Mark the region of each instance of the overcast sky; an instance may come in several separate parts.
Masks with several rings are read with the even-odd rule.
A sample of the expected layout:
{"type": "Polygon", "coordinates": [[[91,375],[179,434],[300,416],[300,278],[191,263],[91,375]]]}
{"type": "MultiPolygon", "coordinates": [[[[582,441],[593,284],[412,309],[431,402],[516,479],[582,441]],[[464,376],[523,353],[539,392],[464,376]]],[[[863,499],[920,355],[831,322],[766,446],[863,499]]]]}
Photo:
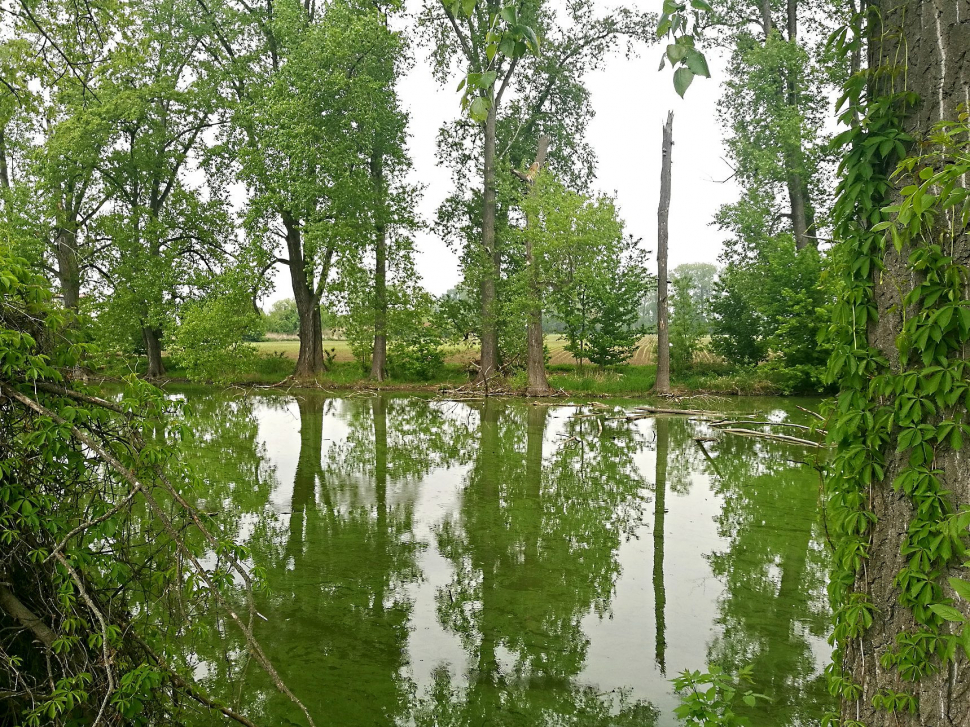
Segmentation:
{"type": "MultiPolygon", "coordinates": [[[[597,189],[616,196],[628,232],[642,239],[648,250],[655,251],[660,177],[662,130],[668,110],[674,110],[673,190],[670,218],[670,267],[692,262],[716,262],[724,234],[709,225],[718,206],[736,199],[739,191],[732,183],[719,183],[732,174],[723,159],[723,138],[715,115],[723,66],[711,57],[712,79],[696,79],[684,100],[674,93],[670,68],[658,73],[662,45],[642,49],[638,58],[627,59],[619,53],[609,59],[604,69],[586,78],[596,115],[589,127],[589,140],[598,157],[597,189]]],[[[414,168],[413,181],[426,186],[420,209],[426,221],[433,221],[436,208],[450,191],[450,173],[435,163],[435,140],[438,128],[459,115],[458,77],[442,88],[433,79],[426,49],[417,47],[414,66],[400,84],[400,96],[410,116],[410,150],[414,168]]],[[[427,289],[435,295],[442,294],[461,280],[457,256],[433,233],[422,233],[417,240],[417,268],[427,289]]],[[[269,301],[292,296],[287,271],[277,268],[276,289],[269,301]]],[[[630,4],[644,10],[656,9],[660,0],[639,0],[630,4]]]]}

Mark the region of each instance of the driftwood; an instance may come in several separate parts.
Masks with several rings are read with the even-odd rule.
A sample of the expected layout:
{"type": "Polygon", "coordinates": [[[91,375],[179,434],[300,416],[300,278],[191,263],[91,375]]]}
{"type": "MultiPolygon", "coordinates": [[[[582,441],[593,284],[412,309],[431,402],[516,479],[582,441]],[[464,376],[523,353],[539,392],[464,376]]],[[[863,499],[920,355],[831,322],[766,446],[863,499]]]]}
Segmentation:
{"type": "Polygon", "coordinates": [[[780,434],[772,434],[746,429],[730,428],[718,429],[718,431],[739,435],[765,439],[818,448],[824,448],[828,446],[823,443],[780,434]]]}
{"type": "Polygon", "coordinates": [[[809,432],[817,432],[823,435],[827,435],[828,431],[813,428],[808,426],[792,423],[783,423],[760,421],[722,421],[712,423],[711,426],[716,428],[723,427],[731,427],[739,425],[754,426],[763,426],[784,427],[797,429],[809,432]]]}
{"type": "Polygon", "coordinates": [[[814,417],[821,421],[825,422],[825,418],[822,415],[818,413],[803,407],[795,405],[797,409],[814,417]]]}

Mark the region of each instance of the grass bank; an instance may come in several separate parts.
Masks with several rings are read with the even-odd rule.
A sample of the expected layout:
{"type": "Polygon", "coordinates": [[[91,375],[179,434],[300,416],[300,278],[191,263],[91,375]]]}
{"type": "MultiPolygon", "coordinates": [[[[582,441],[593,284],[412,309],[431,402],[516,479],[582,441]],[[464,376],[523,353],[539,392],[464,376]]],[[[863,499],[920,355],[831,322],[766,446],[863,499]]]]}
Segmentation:
{"type": "MultiPolygon", "coordinates": [[[[672,393],[683,395],[701,394],[757,396],[818,393],[811,389],[791,387],[783,371],[771,371],[764,368],[734,368],[722,363],[697,364],[690,372],[674,372],[672,378],[672,393]]],[[[550,385],[557,391],[572,395],[591,397],[640,397],[649,395],[655,383],[656,366],[652,364],[640,365],[629,364],[602,371],[588,365],[581,367],[572,363],[550,363],[547,368],[550,385]]],[[[468,386],[471,381],[468,363],[446,362],[432,379],[424,380],[392,376],[383,383],[372,382],[357,361],[334,358],[329,369],[318,377],[316,387],[328,390],[438,391],[468,386]]],[[[289,386],[288,379],[294,370],[294,358],[289,355],[292,342],[284,341],[261,346],[262,352],[248,369],[231,372],[227,378],[230,386],[289,386]]],[[[524,371],[496,383],[491,388],[506,394],[524,393],[527,383],[524,371]]],[[[173,360],[165,358],[167,378],[175,382],[186,382],[190,377],[173,360]]],[[[143,358],[133,363],[137,371],[144,372],[146,367],[143,358]]]]}

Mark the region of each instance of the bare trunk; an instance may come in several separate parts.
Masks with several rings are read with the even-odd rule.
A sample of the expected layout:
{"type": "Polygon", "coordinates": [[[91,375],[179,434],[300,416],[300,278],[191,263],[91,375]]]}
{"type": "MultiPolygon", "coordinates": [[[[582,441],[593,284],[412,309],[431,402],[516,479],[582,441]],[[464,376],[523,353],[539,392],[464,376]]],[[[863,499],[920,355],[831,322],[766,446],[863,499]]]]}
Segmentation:
{"type": "Polygon", "coordinates": [[[7,159],[7,151],[6,144],[5,129],[0,126],[0,189],[3,193],[4,203],[6,206],[6,198],[11,186],[10,182],[7,159]]]}
{"type": "Polygon", "coordinates": [[[493,102],[486,120],[484,132],[483,203],[482,240],[485,258],[481,276],[481,309],[482,319],[480,367],[476,381],[486,381],[497,373],[499,363],[497,293],[496,288],[501,266],[501,259],[496,240],[496,192],[495,181],[496,124],[497,110],[494,100],[494,87],[491,93],[493,102]]]}
{"type": "MultiPolygon", "coordinates": [[[[808,214],[805,192],[805,186],[801,174],[791,171],[788,176],[788,187],[791,211],[792,230],[797,250],[801,250],[816,243],[814,237],[809,237],[808,214]]],[[[796,163],[789,161],[788,165],[791,169],[796,163]]]]}
{"type": "Polygon", "coordinates": [[[323,357],[322,328],[319,298],[313,289],[304,261],[301,234],[299,224],[289,213],[282,213],[282,219],[285,227],[289,261],[288,265],[294,297],[298,313],[300,346],[296,369],[294,375],[298,379],[313,379],[325,370],[323,357]]]}
{"type": "Polygon", "coordinates": [[[661,192],[658,216],[658,282],[657,315],[658,336],[657,353],[657,373],[654,391],[659,394],[670,394],[670,360],[668,318],[668,268],[669,215],[672,181],[672,150],[673,112],[669,112],[663,135],[663,152],[661,182],[661,192]]]}
{"type": "Polygon", "coordinates": [[[386,233],[382,226],[377,233],[375,288],[375,331],[370,378],[380,382],[387,378],[387,305],[386,282],[386,233]]]}
{"type": "Polygon", "coordinates": [[[78,309],[80,293],[80,269],[76,244],[77,237],[76,228],[69,228],[65,226],[57,230],[55,241],[55,250],[57,262],[57,274],[64,306],[68,309],[74,311],[78,309]]]}
{"type": "MultiPolygon", "coordinates": [[[[954,660],[942,666],[935,653],[915,657],[915,665],[932,667],[924,677],[914,682],[902,677],[898,668],[884,666],[881,659],[892,652],[899,653],[897,637],[922,631],[911,609],[900,604],[901,591],[895,575],[922,555],[909,528],[915,516],[913,499],[893,484],[903,469],[911,467],[908,449],[898,452],[895,432],[883,448],[884,476],[870,485],[867,497],[875,518],[870,530],[866,566],[858,572],[851,591],[872,601],[873,625],[845,646],[842,666],[862,691],[857,701],[842,700],[842,718],[858,719],[869,727],[914,727],[970,724],[970,665],[962,646],[957,646],[954,660]],[[890,690],[918,698],[917,714],[873,708],[873,696],[890,690]],[[903,554],[910,547],[916,555],[903,554]]],[[[882,0],[871,3],[874,21],[869,35],[869,68],[905,63],[908,89],[920,95],[919,105],[906,117],[904,130],[922,143],[939,121],[957,121],[970,92],[970,63],[966,62],[970,39],[970,0],[882,0]]],[[[923,279],[910,263],[911,245],[898,252],[888,243],[882,266],[874,266],[870,275],[879,318],[868,325],[868,344],[887,360],[891,374],[925,377],[923,362],[917,357],[902,359],[896,344],[906,319],[934,309],[921,301],[908,310],[901,302],[923,279]]],[[[956,512],[970,505],[970,474],[966,446],[960,451],[942,442],[933,445],[932,468],[951,507],[956,512]]],[[[929,231],[920,247],[944,237],[946,254],[965,269],[970,263],[970,240],[964,232],[953,239],[948,218],[942,214],[935,231],[929,231]]],[[[967,601],[955,597],[946,583],[947,576],[967,579],[959,557],[934,579],[931,588],[938,588],[966,618],[970,617],[967,601]]],[[[931,430],[945,415],[966,422],[966,408],[958,404],[954,412],[933,417],[925,413],[923,426],[931,430]]],[[[898,92],[900,73],[878,75],[886,86],[894,82],[898,92]]],[[[901,198],[897,190],[889,190],[884,203],[897,205],[901,198]]],[[[960,634],[960,625],[943,625],[941,632],[960,634]]],[[[882,403],[888,412],[901,405],[890,397],[882,403]]],[[[951,356],[948,366],[958,366],[965,353],[951,356]]],[[[954,305],[965,304],[970,295],[964,286],[962,300],[953,300],[954,305]]],[[[876,87],[871,95],[878,97],[893,89],[876,87]]],[[[939,533],[950,526],[941,523],[939,533]]]]}
{"type": "Polygon", "coordinates": [[[166,372],[162,361],[161,330],[153,327],[142,327],[143,342],[146,352],[148,363],[147,377],[151,379],[163,376],[166,372]]]}
{"type": "Polygon", "coordinates": [[[770,0],[761,0],[760,4],[760,8],[762,19],[762,25],[766,40],[773,29],[773,23],[771,13],[771,4],[770,0]]]}
{"type": "MultiPolygon", "coordinates": [[[[526,255],[529,278],[529,289],[531,305],[528,315],[527,334],[527,368],[528,382],[526,394],[530,396],[547,396],[553,393],[546,376],[545,363],[544,338],[542,328],[542,295],[541,272],[534,255],[531,236],[526,234],[526,255]]],[[[535,179],[544,165],[550,141],[549,136],[542,136],[539,141],[536,158],[526,178],[526,182],[531,186],[528,194],[532,194],[535,179]]],[[[527,227],[533,226],[534,221],[527,218],[526,223],[527,227]]]]}
{"type": "Polygon", "coordinates": [[[375,226],[375,259],[374,305],[375,325],[370,378],[382,383],[387,377],[387,312],[388,308],[386,287],[387,263],[387,231],[385,223],[381,217],[385,193],[384,184],[383,155],[376,149],[371,158],[371,176],[377,197],[378,217],[375,226]]]}
{"type": "Polygon", "coordinates": [[[653,554],[653,582],[655,606],[655,659],[661,674],[666,675],[665,655],[666,651],[665,626],[665,615],[666,597],[664,577],[665,509],[666,486],[669,443],[669,420],[662,416],[655,419],[656,435],[657,436],[654,503],[653,554]]]}

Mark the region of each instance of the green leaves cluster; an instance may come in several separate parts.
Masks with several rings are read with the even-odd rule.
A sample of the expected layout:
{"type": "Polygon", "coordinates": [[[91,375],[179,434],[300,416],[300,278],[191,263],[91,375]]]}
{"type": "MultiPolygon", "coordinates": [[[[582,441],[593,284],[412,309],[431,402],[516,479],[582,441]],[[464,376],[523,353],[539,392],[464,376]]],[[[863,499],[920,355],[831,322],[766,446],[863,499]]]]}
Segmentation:
{"type": "Polygon", "coordinates": [[[750,724],[748,719],[739,715],[735,711],[739,699],[746,706],[753,707],[760,701],[768,701],[767,697],[746,687],[752,683],[752,666],[742,667],[734,677],[717,666],[712,665],[707,672],[686,670],[672,681],[680,696],[682,704],[675,709],[676,716],[689,727],[743,727],[750,724]]]}
{"type": "MultiPolygon", "coordinates": [[[[837,527],[836,571],[829,591],[835,608],[835,662],[830,672],[832,690],[850,700],[859,698],[862,689],[841,671],[843,649],[872,623],[872,606],[865,594],[853,591],[856,574],[867,561],[873,516],[869,492],[894,470],[893,488],[909,497],[914,509],[901,550],[905,564],[894,577],[900,604],[911,611],[917,626],[896,636],[895,646],[882,654],[881,667],[896,670],[906,681],[918,681],[954,659],[958,648],[970,655],[970,626],[964,613],[970,589],[962,579],[948,577],[949,593],[940,580],[956,563],[967,560],[966,535],[970,511],[955,510],[944,482],[941,460],[950,453],[962,450],[970,431],[967,413],[970,402],[966,350],[970,337],[970,304],[965,297],[969,275],[964,263],[949,254],[968,229],[967,197],[956,181],[968,170],[967,117],[938,125],[919,153],[902,158],[913,140],[901,130],[903,115],[916,100],[909,92],[868,98],[851,84],[845,98],[848,122],[865,110],[864,123],[856,123],[837,140],[846,145],[840,196],[836,209],[838,232],[844,244],[840,265],[843,278],[830,333],[836,343],[828,374],[842,385],[834,410],[833,438],[839,446],[827,485],[827,499],[837,527]],[[917,283],[899,299],[903,322],[896,343],[898,363],[892,366],[881,351],[869,345],[867,333],[877,318],[873,279],[887,274],[884,259],[889,255],[904,256],[905,268],[917,283]],[[902,185],[898,203],[885,205],[893,184],[902,185]]],[[[915,711],[916,701],[910,694],[877,693],[872,706],[891,711],[915,711]]]]}
{"type": "Polygon", "coordinates": [[[656,33],[658,38],[668,37],[673,41],[666,46],[665,54],[661,61],[660,70],[663,70],[668,60],[674,70],[673,79],[675,89],[682,98],[696,76],[710,77],[710,72],[706,58],[702,52],[696,48],[696,31],[702,23],[704,15],[713,13],[713,8],[707,0],[689,0],[689,2],[678,2],[674,0],[664,0],[663,9],[658,22],[656,33]]]}

